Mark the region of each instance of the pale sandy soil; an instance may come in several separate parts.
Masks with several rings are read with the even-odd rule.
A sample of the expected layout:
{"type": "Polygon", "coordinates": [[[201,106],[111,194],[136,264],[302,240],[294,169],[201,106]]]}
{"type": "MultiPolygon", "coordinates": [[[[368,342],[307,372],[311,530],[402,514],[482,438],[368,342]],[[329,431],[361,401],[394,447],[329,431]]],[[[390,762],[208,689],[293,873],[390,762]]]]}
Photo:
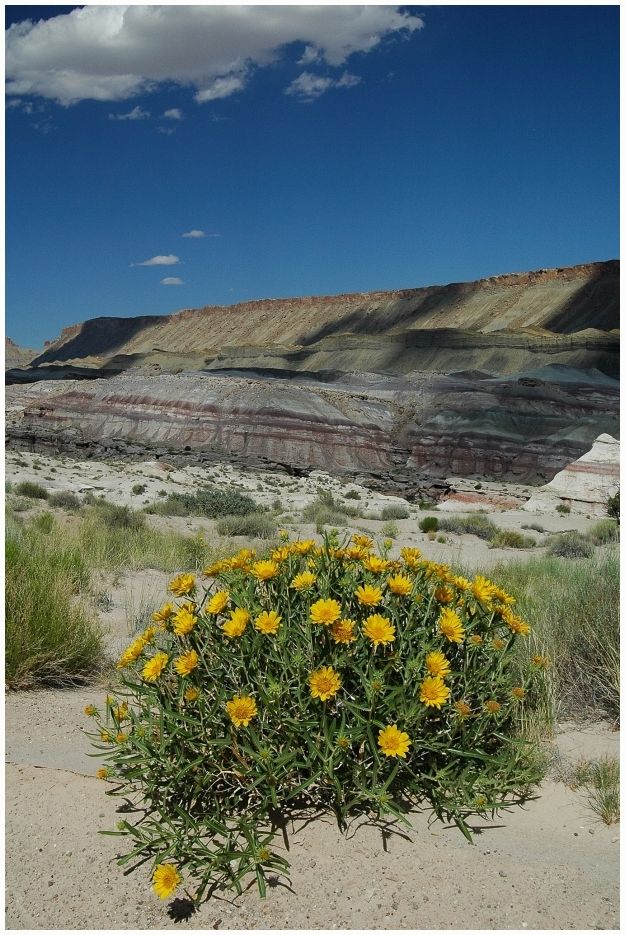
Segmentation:
{"type": "MultiPolygon", "coordinates": [[[[612,929],[618,928],[618,827],[605,827],[589,808],[584,797],[553,778],[543,784],[538,799],[489,821],[477,821],[473,846],[455,828],[427,822],[427,814],[414,814],[410,840],[363,825],[343,838],[328,818],[289,832],[292,889],[277,885],[262,901],[253,887],[240,898],[214,897],[189,920],[176,922],[153,892],[142,868],[127,877],[114,862],[120,839],[96,834],[116,826],[118,800],[105,795],[107,784],[93,777],[100,762],[88,756],[91,749],[84,731],[90,724],[81,711],[88,702],[102,702],[105,684],[81,690],[10,693],[6,696],[6,928],[11,929],[327,929],[612,929]]],[[[148,468],[72,462],[10,452],[6,469],[9,481],[36,480],[57,491],[94,486],[109,499],[141,507],[141,499],[155,500],[158,490],[188,489],[206,473],[174,472],[169,479],[147,477],[148,468]],[[149,483],[145,498],[131,494],[133,483],[149,483]],[[33,460],[43,467],[33,472],[33,460]]],[[[100,581],[105,600],[99,610],[109,652],[115,656],[152,608],[162,604],[170,575],[150,569],[100,581]]],[[[399,532],[394,546],[416,544],[426,556],[470,569],[539,553],[492,549],[474,536],[450,536],[445,544],[430,540],[418,530],[417,520],[426,514],[412,507],[410,519],[396,521],[399,532]]],[[[318,484],[346,489],[326,477],[293,480],[269,475],[290,485],[258,491],[259,476],[242,476],[226,466],[209,472],[222,483],[237,483],[269,506],[277,496],[294,511],[315,497],[318,484]]],[[[618,755],[618,735],[601,726],[580,730],[567,724],[556,739],[557,748],[569,763],[606,753],[618,755]]],[[[543,513],[536,517],[517,509],[489,515],[503,528],[517,528],[535,520],[551,531],[587,528],[597,520],[543,513]]],[[[199,518],[147,517],[155,525],[184,532],[203,531],[214,540],[214,523],[199,518]]],[[[381,498],[360,488],[363,500],[354,502],[374,512],[395,498],[381,498]]],[[[353,526],[379,535],[382,523],[357,518],[353,526]]],[[[314,527],[285,525],[303,536],[314,534],[314,527]]]]}

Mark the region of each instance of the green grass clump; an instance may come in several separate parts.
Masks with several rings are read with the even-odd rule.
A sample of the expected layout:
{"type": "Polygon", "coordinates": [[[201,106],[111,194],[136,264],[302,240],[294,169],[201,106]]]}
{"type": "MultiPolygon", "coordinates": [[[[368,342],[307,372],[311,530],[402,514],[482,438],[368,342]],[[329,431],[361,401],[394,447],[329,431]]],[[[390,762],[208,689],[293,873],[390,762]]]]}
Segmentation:
{"type": "Polygon", "coordinates": [[[6,576],[5,677],[9,688],[28,688],[48,686],[66,686],[84,683],[98,671],[102,663],[103,647],[101,632],[89,609],[77,598],[89,585],[89,567],[80,550],[74,545],[56,542],[33,527],[27,528],[8,522],[6,532],[5,571],[6,576]]]}
{"type": "Polygon", "coordinates": [[[142,483],[137,483],[132,486],[132,495],[139,495],[145,492],[147,488],[147,485],[142,483]]]}
{"type": "Polygon", "coordinates": [[[276,533],[277,529],[275,521],[271,516],[263,513],[254,513],[244,516],[226,516],[217,521],[216,528],[219,535],[230,536],[243,536],[268,539],[272,538],[276,533]]]}
{"type": "Polygon", "coordinates": [[[619,537],[619,526],[615,519],[606,518],[599,521],[588,531],[588,538],[596,545],[601,545],[617,541],[619,537]]]}
{"type": "Polygon", "coordinates": [[[398,538],[399,530],[395,522],[387,522],[382,526],[381,531],[382,535],[388,538],[393,539],[398,538]]]}
{"type": "Polygon", "coordinates": [[[465,516],[441,517],[439,524],[440,529],[458,534],[467,534],[474,535],[485,540],[490,541],[497,535],[500,530],[495,524],[482,514],[476,513],[472,513],[465,516]]]}
{"type": "Polygon", "coordinates": [[[48,502],[51,507],[55,507],[67,510],[72,512],[78,510],[80,506],[80,500],[75,494],[69,491],[60,491],[50,495],[48,499],[48,502]]]}
{"type": "Polygon", "coordinates": [[[592,761],[581,760],[576,766],[570,784],[573,789],[581,788],[586,794],[589,806],[605,824],[610,825],[617,823],[620,819],[620,773],[619,762],[617,758],[608,756],[592,761]]]}
{"type": "Polygon", "coordinates": [[[408,507],[402,504],[391,504],[384,507],[381,512],[381,516],[383,520],[397,520],[409,518],[410,514],[408,507]]]}
{"type": "Polygon", "coordinates": [[[489,571],[490,577],[517,597],[519,611],[533,628],[531,638],[519,646],[524,662],[535,653],[550,660],[543,699],[545,722],[553,723],[562,717],[580,720],[604,717],[615,720],[619,717],[619,558],[617,549],[612,548],[582,559],[565,559],[552,555],[499,564],[489,571]]]}
{"type": "Polygon", "coordinates": [[[250,497],[233,490],[225,490],[215,487],[204,487],[193,493],[179,493],[171,494],[161,503],[152,508],[154,512],[172,515],[190,515],[205,516],[209,518],[219,518],[223,516],[240,515],[247,515],[251,513],[261,511],[261,507],[250,497]]]}
{"type": "Polygon", "coordinates": [[[576,531],[572,530],[549,537],[547,548],[548,554],[558,556],[564,558],[588,558],[594,553],[594,545],[586,539],[583,535],[576,531]]]}
{"type": "Polygon", "coordinates": [[[517,531],[500,529],[493,537],[490,541],[491,548],[503,548],[526,549],[535,547],[537,541],[532,537],[523,535],[517,531]]]}
{"type": "Polygon", "coordinates": [[[349,517],[347,513],[342,510],[335,501],[330,492],[328,496],[319,496],[302,510],[302,521],[308,523],[314,523],[319,534],[323,531],[324,526],[339,527],[343,527],[349,525],[349,517]]]}
{"type": "Polygon", "coordinates": [[[419,521],[419,527],[422,532],[427,533],[432,533],[437,531],[439,527],[439,518],[431,516],[428,516],[419,521]]]}
{"type": "Polygon", "coordinates": [[[318,550],[312,540],[291,542],[284,533],[280,547],[259,559],[246,548],[210,569],[214,579],[208,588],[186,573],[169,582],[169,600],[159,613],[163,628],[150,627],[135,638],[118,663],[122,687],[118,696],[86,711],[94,719],[93,743],[108,763],[102,774],[115,782],[110,792],[134,803],[117,826],[124,852],[119,864],[150,871],[155,891],[165,899],[182,883],[197,904],[217,886],[241,893],[251,875],[264,897],[269,875],[289,875],[280,832],[303,807],[333,816],[344,833],[357,815],[388,829],[389,820],[408,824],[409,809],[424,804],[440,819],[454,822],[470,840],[469,815],[486,816],[526,799],[542,773],[530,744],[518,743],[521,709],[532,697],[536,666],[519,667],[513,650],[520,636],[498,611],[484,606],[483,597],[466,599],[464,582],[450,580],[440,565],[418,561],[418,550],[405,549],[392,587],[378,590],[380,565],[390,560],[386,544],[375,553],[370,538],[356,535],[350,542],[328,534],[318,550]]]}
{"type": "Polygon", "coordinates": [[[16,494],[33,499],[42,499],[47,500],[49,495],[47,489],[38,483],[29,481],[22,481],[15,486],[14,491],[16,494]]]}
{"type": "Polygon", "coordinates": [[[563,515],[568,515],[571,511],[571,507],[565,504],[558,504],[560,505],[556,506],[556,511],[563,515]]]}

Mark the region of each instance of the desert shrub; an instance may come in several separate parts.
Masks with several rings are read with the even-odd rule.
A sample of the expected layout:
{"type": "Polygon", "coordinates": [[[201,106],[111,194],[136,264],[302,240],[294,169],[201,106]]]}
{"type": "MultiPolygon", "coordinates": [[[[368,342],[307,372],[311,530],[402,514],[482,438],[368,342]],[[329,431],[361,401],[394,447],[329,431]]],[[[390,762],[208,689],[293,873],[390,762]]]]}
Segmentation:
{"type": "Polygon", "coordinates": [[[616,520],[617,524],[620,524],[620,489],[613,495],[607,498],[606,511],[608,517],[616,520]]]}
{"type": "Polygon", "coordinates": [[[545,528],[541,524],[535,523],[528,524],[524,524],[520,527],[523,529],[535,531],[539,533],[545,533],[545,528]]]}
{"type": "Polygon", "coordinates": [[[147,488],[146,484],[137,483],[132,486],[132,495],[139,495],[145,492],[147,488]]]}
{"type": "Polygon", "coordinates": [[[439,527],[439,521],[437,517],[428,516],[419,521],[419,527],[421,531],[425,533],[432,532],[436,532],[439,527]]]}
{"type": "Polygon", "coordinates": [[[317,532],[321,533],[325,525],[339,527],[348,525],[349,519],[348,515],[340,510],[332,497],[332,505],[329,505],[326,498],[319,497],[306,506],[302,511],[302,518],[304,522],[315,524],[317,532]]]}
{"type": "Polygon", "coordinates": [[[607,518],[599,521],[588,531],[588,538],[596,545],[602,545],[608,543],[617,541],[619,537],[619,527],[617,521],[607,518]]]}
{"type": "Polygon", "coordinates": [[[480,513],[473,513],[465,516],[441,517],[439,522],[439,526],[442,530],[459,534],[470,534],[489,541],[499,532],[499,528],[491,521],[487,517],[480,513]]]}
{"type": "Polygon", "coordinates": [[[42,499],[47,500],[49,495],[47,489],[38,483],[29,481],[22,481],[15,486],[14,492],[21,496],[33,499],[42,499]]]}
{"type": "Polygon", "coordinates": [[[619,760],[615,757],[605,757],[592,761],[583,760],[577,763],[569,783],[573,789],[581,788],[586,794],[589,806],[601,819],[605,824],[609,825],[619,822],[620,816],[620,771],[619,760]]]}
{"type": "Polygon", "coordinates": [[[173,501],[180,504],[187,509],[188,514],[204,516],[211,518],[234,515],[246,515],[262,509],[252,498],[237,491],[212,487],[204,487],[192,494],[188,493],[179,493],[171,494],[165,502],[167,504],[173,501]]]}
{"type": "Polygon", "coordinates": [[[91,705],[85,712],[94,718],[93,742],[108,763],[98,775],[115,780],[110,792],[135,805],[137,821],[128,805],[117,830],[128,839],[122,865],[149,865],[156,893],[166,899],[182,879],[193,881],[195,902],[216,885],[242,891],[244,878],[251,873],[264,896],[267,873],[288,873],[287,860],[272,849],[273,839],[294,812],[302,807],[333,814],[343,831],[352,815],[368,815],[375,821],[389,815],[405,823],[408,809],[426,801],[440,819],[454,821],[469,838],[468,815],[490,813],[525,798],[540,771],[529,745],[519,743],[516,733],[522,707],[531,697],[537,664],[512,668],[515,642],[528,628],[510,609],[511,597],[484,579],[457,579],[445,566],[421,560],[417,549],[404,549],[402,560],[390,561],[385,546],[376,554],[368,537],[358,536],[347,542],[328,536],[321,548],[311,541],[288,543],[284,535],[282,545],[261,561],[246,549],[204,571],[215,579],[208,589],[191,574],[181,574],[168,585],[173,598],[155,614],[155,624],[134,640],[118,662],[122,689],[99,710],[91,705]]]}
{"type": "Polygon", "coordinates": [[[344,495],[346,499],[361,500],[361,495],[358,490],[353,489],[349,489],[344,495]]]}
{"type": "Polygon", "coordinates": [[[556,506],[556,511],[564,515],[570,514],[571,510],[570,506],[569,506],[565,504],[560,504],[556,506]]]}
{"type": "Polygon", "coordinates": [[[189,516],[192,511],[174,495],[168,495],[165,500],[151,504],[143,509],[145,513],[159,515],[176,517],[189,516]]]}
{"type": "Polygon", "coordinates": [[[10,506],[13,511],[17,513],[21,512],[25,512],[30,510],[34,508],[34,505],[31,499],[27,498],[18,497],[10,501],[10,506]]]}
{"type": "Polygon", "coordinates": [[[64,686],[86,682],[101,666],[103,649],[102,636],[85,603],[80,602],[76,596],[89,585],[89,571],[81,552],[75,545],[63,545],[40,533],[36,527],[26,528],[7,523],[5,557],[5,675],[8,687],[25,688],[48,686],[64,686]]]}
{"type": "Polygon", "coordinates": [[[549,537],[547,548],[548,554],[559,556],[565,558],[586,558],[591,556],[594,551],[594,546],[583,535],[576,531],[573,530],[549,537]]]}
{"type": "Polygon", "coordinates": [[[243,536],[263,538],[269,539],[275,535],[277,527],[275,521],[271,516],[261,513],[253,513],[246,516],[227,516],[217,521],[216,528],[219,535],[230,536],[243,536]]]}
{"type": "Polygon", "coordinates": [[[399,533],[399,530],[395,522],[386,522],[382,527],[381,531],[383,536],[393,539],[397,537],[399,533]]]}
{"type": "Polygon", "coordinates": [[[381,516],[383,520],[394,520],[405,519],[410,516],[410,511],[404,504],[391,504],[384,507],[381,512],[381,516]]]}
{"type": "Polygon", "coordinates": [[[73,493],[69,491],[60,491],[49,496],[48,500],[49,506],[65,509],[71,511],[77,510],[80,506],[80,502],[77,496],[73,493]]]}
{"type": "Polygon", "coordinates": [[[533,537],[527,536],[514,530],[499,529],[490,541],[491,546],[495,548],[505,548],[526,549],[535,547],[536,541],[533,537]]]}
{"type": "Polygon", "coordinates": [[[132,510],[129,506],[115,504],[105,500],[96,500],[94,506],[104,525],[112,529],[135,530],[145,528],[145,517],[139,512],[132,510]]]}
{"type": "Polygon", "coordinates": [[[520,611],[532,626],[531,638],[517,646],[524,665],[534,653],[549,658],[552,664],[547,671],[548,682],[545,686],[545,718],[553,723],[560,717],[579,719],[603,717],[614,719],[619,717],[619,558],[617,548],[608,548],[603,552],[575,560],[549,555],[497,565],[491,573],[502,586],[516,595],[520,611]]]}
{"type": "Polygon", "coordinates": [[[433,510],[437,508],[436,502],[427,500],[421,500],[417,502],[420,510],[433,510]]]}

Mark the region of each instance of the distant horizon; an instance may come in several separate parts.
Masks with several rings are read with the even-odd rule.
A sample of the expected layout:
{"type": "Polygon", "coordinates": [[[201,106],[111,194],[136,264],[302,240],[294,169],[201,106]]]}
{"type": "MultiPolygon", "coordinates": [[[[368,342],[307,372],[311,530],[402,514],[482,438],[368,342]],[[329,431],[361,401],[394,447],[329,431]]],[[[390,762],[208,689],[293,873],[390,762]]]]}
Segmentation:
{"type": "Polygon", "coordinates": [[[4,337],[18,347],[39,350],[59,339],[64,331],[77,327],[88,321],[107,319],[156,318],[167,318],[189,311],[197,311],[203,308],[232,308],[243,305],[251,305],[264,302],[332,298],[400,292],[408,292],[431,288],[444,288],[450,286],[481,282],[491,279],[498,279],[561,270],[612,263],[620,263],[620,257],[612,257],[604,260],[589,260],[573,264],[559,264],[555,266],[542,266],[524,270],[517,270],[494,273],[474,279],[454,280],[432,283],[426,283],[414,286],[402,286],[385,289],[354,290],[349,292],[292,294],[281,296],[261,296],[231,303],[203,303],[199,305],[179,307],[171,311],[153,314],[121,315],[99,315],[89,316],[78,321],[74,321],[62,326],[55,337],[44,339],[39,346],[33,347],[16,342],[7,332],[4,337]]]}
{"type": "Polygon", "coordinates": [[[273,297],[350,294],[484,279],[503,271],[580,265],[593,256],[618,256],[620,231],[619,6],[596,6],[153,5],[94,3],[83,6],[5,6],[5,128],[6,330],[20,346],[38,345],[70,324],[91,318],[171,315],[171,308],[223,307],[273,297]]]}

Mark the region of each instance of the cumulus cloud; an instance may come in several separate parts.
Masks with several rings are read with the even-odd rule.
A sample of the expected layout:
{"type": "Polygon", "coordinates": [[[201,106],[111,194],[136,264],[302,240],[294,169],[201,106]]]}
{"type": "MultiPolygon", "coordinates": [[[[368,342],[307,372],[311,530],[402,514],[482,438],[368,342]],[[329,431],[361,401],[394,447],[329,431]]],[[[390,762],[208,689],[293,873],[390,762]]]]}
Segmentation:
{"type": "Polygon", "coordinates": [[[161,280],[161,284],[168,285],[168,286],[175,285],[182,285],[184,284],[183,280],[177,277],[166,277],[161,280]]]}
{"type": "Polygon", "coordinates": [[[143,109],[139,106],[135,106],[132,110],[126,113],[115,114],[111,113],[109,115],[109,119],[123,121],[127,120],[131,121],[149,119],[151,115],[150,112],[143,109]]]}
{"type": "Polygon", "coordinates": [[[243,89],[255,70],[277,62],[288,44],[301,43],[304,47],[301,64],[322,63],[327,66],[341,67],[353,53],[368,53],[388,36],[406,36],[423,27],[423,20],[405,9],[389,6],[229,6],[150,5],[106,6],[88,5],[38,23],[28,20],[11,25],[6,32],[5,70],[7,81],[6,94],[46,97],[67,106],[82,100],[121,101],[156,89],[160,84],[172,82],[195,88],[198,103],[223,98],[243,89]]]}
{"type": "Polygon", "coordinates": [[[177,120],[182,120],[183,116],[182,111],[178,108],[172,108],[167,110],[163,113],[163,117],[168,119],[177,120]]]}
{"type": "Polygon", "coordinates": [[[158,255],[141,262],[130,264],[133,266],[156,266],[175,265],[180,262],[179,257],[172,255],[158,255]]]}
{"type": "Polygon", "coordinates": [[[361,81],[360,77],[346,72],[338,79],[314,74],[305,71],[286,88],[285,94],[291,95],[305,102],[313,101],[332,88],[347,88],[355,86],[361,81]]]}

